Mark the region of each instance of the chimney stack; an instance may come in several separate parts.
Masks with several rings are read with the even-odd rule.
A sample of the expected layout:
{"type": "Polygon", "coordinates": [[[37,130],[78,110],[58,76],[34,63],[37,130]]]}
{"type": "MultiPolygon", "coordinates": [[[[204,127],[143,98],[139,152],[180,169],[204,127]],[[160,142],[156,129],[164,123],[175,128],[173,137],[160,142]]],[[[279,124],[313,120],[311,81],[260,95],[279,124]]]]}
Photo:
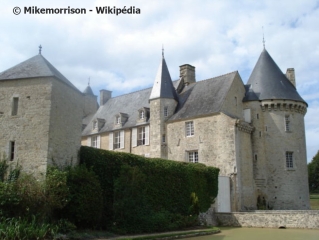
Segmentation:
{"type": "Polygon", "coordinates": [[[191,64],[185,64],[180,66],[180,77],[183,77],[184,81],[184,83],[186,86],[192,83],[194,83],[196,82],[195,75],[195,67],[190,65],[191,64]]]}
{"type": "Polygon", "coordinates": [[[296,88],[295,73],[295,72],[294,68],[288,68],[286,72],[286,76],[288,79],[295,87],[296,88]]]}
{"type": "Polygon", "coordinates": [[[101,91],[100,89],[100,106],[104,105],[110,98],[111,100],[112,95],[112,91],[102,89],[101,91]]]}

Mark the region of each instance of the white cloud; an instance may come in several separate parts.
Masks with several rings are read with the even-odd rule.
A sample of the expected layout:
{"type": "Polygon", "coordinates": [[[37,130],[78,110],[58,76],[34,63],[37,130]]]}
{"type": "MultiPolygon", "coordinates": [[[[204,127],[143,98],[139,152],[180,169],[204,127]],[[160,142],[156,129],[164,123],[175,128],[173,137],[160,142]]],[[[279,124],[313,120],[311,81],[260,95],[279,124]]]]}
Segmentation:
{"type": "Polygon", "coordinates": [[[0,15],[1,36],[0,41],[0,72],[37,54],[39,44],[43,45],[43,55],[82,91],[91,77],[91,86],[97,95],[100,88],[110,89],[116,95],[151,86],[154,80],[161,55],[161,48],[164,43],[165,55],[172,78],[176,80],[179,76],[179,66],[186,63],[193,64],[196,68],[196,79],[201,80],[238,70],[244,82],[246,82],[262,50],[263,25],[266,44],[266,48],[283,72],[290,67],[295,67],[298,91],[309,104],[306,120],[308,158],[312,156],[319,138],[317,132],[318,128],[319,74],[318,62],[319,58],[319,34],[317,25],[319,21],[319,5],[317,0],[301,1],[248,1],[199,0],[195,2],[190,0],[161,1],[127,0],[65,1],[61,0],[51,1],[29,0],[31,1],[14,0],[1,2],[0,15]],[[14,6],[63,7],[73,7],[93,9],[97,6],[126,7],[133,6],[141,9],[141,15],[99,15],[93,12],[85,15],[14,15],[12,11],[14,6]]]}

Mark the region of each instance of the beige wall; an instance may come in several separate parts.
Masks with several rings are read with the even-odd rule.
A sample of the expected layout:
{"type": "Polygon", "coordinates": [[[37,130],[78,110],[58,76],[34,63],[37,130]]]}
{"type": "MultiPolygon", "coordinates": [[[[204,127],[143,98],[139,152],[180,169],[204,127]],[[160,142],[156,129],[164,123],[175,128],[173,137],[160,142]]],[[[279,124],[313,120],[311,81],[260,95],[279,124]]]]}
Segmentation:
{"type": "Polygon", "coordinates": [[[0,112],[3,112],[0,117],[0,130],[1,134],[0,141],[0,150],[1,154],[5,153],[8,157],[9,151],[9,141],[15,141],[15,158],[12,162],[13,165],[19,164],[23,167],[23,171],[40,175],[45,173],[47,165],[47,157],[49,134],[49,124],[51,101],[51,82],[43,78],[33,78],[35,79],[19,80],[11,80],[7,81],[1,80],[0,95],[0,112]],[[17,116],[11,116],[12,104],[13,97],[19,97],[18,112],[17,116]]]}
{"type": "Polygon", "coordinates": [[[309,195],[307,173],[306,151],[304,123],[304,115],[306,108],[305,104],[288,101],[278,101],[249,102],[244,105],[252,109],[253,123],[255,130],[252,140],[254,158],[253,165],[254,177],[258,195],[265,197],[267,204],[270,208],[279,209],[309,209],[309,195]],[[286,168],[286,151],[293,151],[294,169],[291,170],[286,168]],[[285,115],[289,115],[291,131],[285,132],[285,115]],[[286,108],[290,104],[299,106],[291,107],[286,108]],[[256,118],[258,113],[259,119],[256,118]]]}
{"type": "Polygon", "coordinates": [[[48,160],[50,164],[54,163],[60,166],[68,165],[72,163],[73,165],[78,163],[78,151],[80,147],[81,137],[82,121],[84,100],[82,93],[55,79],[51,79],[52,88],[51,99],[51,105],[49,137],[50,138],[49,145],[48,160]]]}

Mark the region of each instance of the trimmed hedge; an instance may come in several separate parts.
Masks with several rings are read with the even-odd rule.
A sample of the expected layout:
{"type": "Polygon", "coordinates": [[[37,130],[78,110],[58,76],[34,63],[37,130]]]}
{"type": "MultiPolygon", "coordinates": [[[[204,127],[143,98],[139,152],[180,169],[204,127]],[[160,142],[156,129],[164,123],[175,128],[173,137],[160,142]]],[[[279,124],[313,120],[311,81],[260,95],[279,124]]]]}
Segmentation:
{"type": "Polygon", "coordinates": [[[202,164],[196,164],[160,159],[152,159],[126,153],[122,153],[81,146],[80,153],[81,164],[94,171],[99,179],[102,190],[104,209],[102,219],[105,227],[113,226],[119,231],[126,233],[148,232],[170,230],[188,226],[194,223],[195,218],[193,214],[206,211],[210,206],[217,194],[218,190],[218,177],[219,169],[212,167],[207,167],[202,164]]]}

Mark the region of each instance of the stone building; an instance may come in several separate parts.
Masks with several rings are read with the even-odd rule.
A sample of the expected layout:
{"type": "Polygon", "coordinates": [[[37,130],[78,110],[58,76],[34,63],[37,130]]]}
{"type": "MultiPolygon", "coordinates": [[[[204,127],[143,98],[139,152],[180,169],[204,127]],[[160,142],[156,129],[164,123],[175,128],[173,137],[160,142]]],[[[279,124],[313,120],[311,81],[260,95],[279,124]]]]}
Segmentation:
{"type": "Polygon", "coordinates": [[[53,164],[59,165],[74,164],[78,163],[78,151],[80,147],[84,97],[82,93],[51,64],[42,56],[40,50],[39,54],[5,71],[0,73],[0,152],[1,156],[5,155],[12,165],[20,164],[23,170],[41,178],[45,173],[48,165],[53,164]]]}
{"type": "Polygon", "coordinates": [[[103,149],[126,152],[151,157],[167,158],[172,160],[206,164],[220,168],[219,193],[215,206],[218,211],[241,211],[257,209],[309,209],[309,197],[307,171],[304,118],[308,104],[301,98],[296,89],[294,69],[288,69],[285,76],[264,48],[246,85],[237,71],[202,81],[196,81],[195,67],[188,64],[180,66],[180,78],[172,82],[164,56],[163,56],[152,88],[145,89],[112,98],[112,91],[100,90],[99,109],[95,111],[96,97],[88,85],[85,94],[91,96],[87,104],[92,107],[83,121],[82,144],[103,149]]]}

